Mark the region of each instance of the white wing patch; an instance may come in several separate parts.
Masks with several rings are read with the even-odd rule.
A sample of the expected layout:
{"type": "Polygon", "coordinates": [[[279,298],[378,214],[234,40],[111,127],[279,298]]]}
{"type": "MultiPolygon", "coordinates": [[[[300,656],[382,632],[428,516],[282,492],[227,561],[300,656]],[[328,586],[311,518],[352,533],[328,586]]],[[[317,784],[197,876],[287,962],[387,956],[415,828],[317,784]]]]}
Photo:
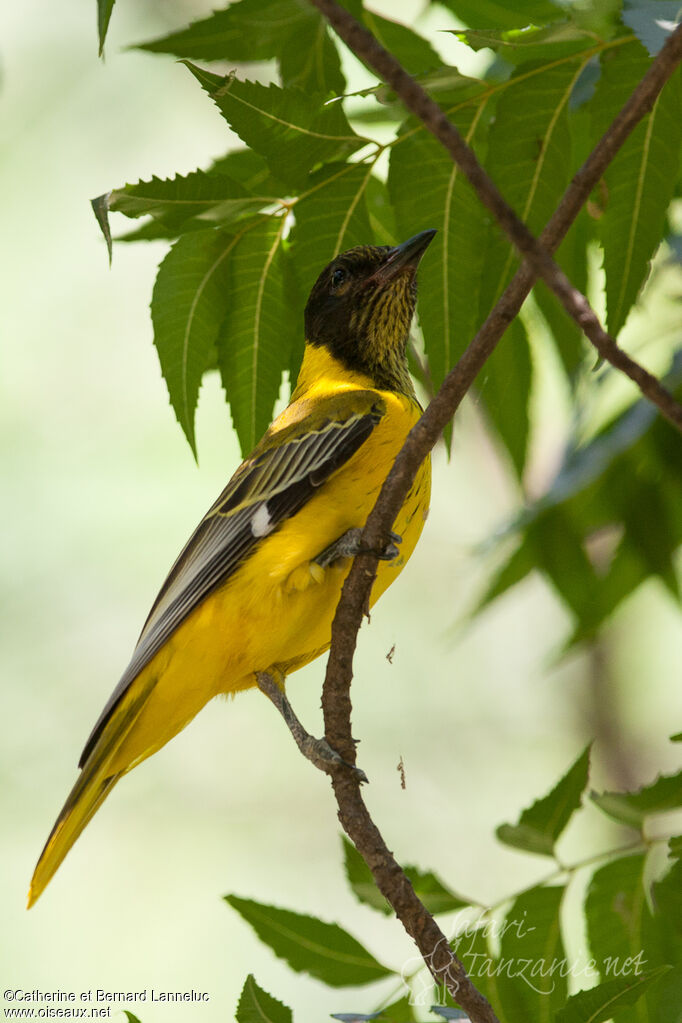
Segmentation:
{"type": "Polygon", "coordinates": [[[274,525],[267,508],[267,501],[258,506],[251,519],[250,526],[253,536],[257,538],[261,538],[268,535],[273,529],[274,525]]]}

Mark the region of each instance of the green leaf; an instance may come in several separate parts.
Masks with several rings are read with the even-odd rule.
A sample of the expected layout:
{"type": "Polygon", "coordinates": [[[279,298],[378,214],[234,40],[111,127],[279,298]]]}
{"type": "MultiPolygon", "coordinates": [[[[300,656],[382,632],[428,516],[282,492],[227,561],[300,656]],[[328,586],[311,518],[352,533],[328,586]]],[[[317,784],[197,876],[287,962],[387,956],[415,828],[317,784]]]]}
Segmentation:
{"type": "Polygon", "coordinates": [[[416,1017],[409,996],[406,995],[382,1009],[376,1018],[382,1023],[414,1023],[416,1017]]]}
{"type": "Polygon", "coordinates": [[[341,95],[345,91],[346,82],[341,70],[341,65],[338,51],[330,36],[325,19],[319,16],[309,19],[295,32],[290,34],[282,45],[279,56],[279,64],[282,83],[285,87],[296,87],[316,93],[341,95]]]}
{"type": "MultiPolygon", "coordinates": [[[[502,1007],[501,993],[499,985],[500,975],[504,968],[504,963],[491,951],[489,939],[497,928],[488,919],[482,926],[468,925],[464,930],[459,932],[450,943],[453,950],[463,964],[467,974],[478,991],[495,1007],[502,1007]]],[[[443,986],[438,993],[440,1004],[453,1004],[453,1000],[443,986]]],[[[503,1015],[500,1019],[505,1023],[503,1015]]]]}
{"type": "Polygon", "coordinates": [[[501,1004],[505,1007],[505,1023],[527,1023],[530,1019],[537,1023],[552,1023],[556,1011],[565,1003],[567,996],[566,955],[561,936],[560,914],[565,888],[561,886],[538,886],[517,897],[507,914],[501,931],[500,958],[508,967],[501,971],[498,981],[501,1004]]]}
{"type": "MultiPolygon", "coordinates": [[[[610,333],[615,337],[625,322],[649,271],[649,263],[661,238],[668,206],[673,195],[678,174],[680,146],[682,139],[682,78],[677,71],[658,97],[651,112],[634,130],[606,171],[607,202],[599,223],[606,281],[607,326],[610,333]]],[[[605,51],[602,55],[602,74],[592,103],[594,142],[601,136],[649,67],[650,61],[640,44],[634,40],[628,44],[605,51]]]]}
{"type": "MultiPolygon", "coordinates": [[[[585,904],[585,912],[590,951],[603,980],[625,979],[633,982],[642,974],[657,967],[680,963],[682,955],[682,941],[659,912],[652,914],[646,897],[645,882],[646,855],[641,853],[611,861],[595,872],[589,886],[585,904]]],[[[666,1006],[670,993],[669,982],[679,989],[677,974],[645,994],[645,1002],[640,1011],[625,1011],[618,1017],[619,1023],[639,1023],[642,1019],[670,1023],[679,1017],[668,1014],[666,1006]]],[[[662,893],[665,898],[665,882],[662,893]]]]}
{"type": "Polygon", "coordinates": [[[226,311],[226,287],[230,259],[237,243],[234,235],[207,230],[186,235],[176,242],[160,265],[153,292],[151,308],[155,343],[174,412],[196,456],[194,417],[202,375],[209,368],[215,365],[218,333],[226,311]]]}
{"type": "Polygon", "coordinates": [[[209,17],[193,22],[186,29],[138,45],[138,49],[159,53],[170,53],[180,57],[212,61],[227,60],[242,62],[263,61],[279,56],[283,42],[310,22],[317,23],[322,19],[317,12],[298,0],[241,0],[236,3],[231,3],[227,9],[213,12],[209,17]]]}
{"type": "Polygon", "coordinates": [[[593,33],[583,29],[571,21],[560,21],[546,26],[529,25],[519,28],[480,30],[482,29],[456,30],[452,33],[475,51],[485,48],[491,49],[506,61],[514,65],[530,61],[549,61],[558,59],[583,50],[594,48],[595,40],[593,33]]]}
{"type": "Polygon", "coordinates": [[[624,0],[624,8],[621,15],[622,21],[632,29],[646,48],[650,56],[656,56],[664,44],[667,38],[682,21],[682,8],[677,0],[624,0]]]}
{"type": "Polygon", "coordinates": [[[532,380],[532,367],[529,338],[525,327],[521,320],[517,318],[512,322],[483,370],[478,392],[485,405],[486,410],[500,438],[506,446],[518,476],[522,475],[525,463],[530,427],[529,408],[532,380]]]}
{"type": "MultiPolygon", "coordinates": [[[[549,219],[568,181],[571,164],[571,138],[568,122],[568,101],[585,62],[577,58],[556,64],[529,75],[525,66],[516,70],[500,97],[490,134],[487,170],[507,201],[535,234],[539,234],[549,219]]],[[[496,223],[491,230],[485,261],[486,271],[480,292],[481,320],[485,318],[509,281],[519,262],[517,255],[496,223]]]]}
{"type": "Polygon", "coordinates": [[[292,1023],[292,1013],[290,1009],[259,987],[253,975],[249,973],[242,990],[236,1013],[236,1023],[292,1023]]]}
{"type": "Polygon", "coordinates": [[[589,990],[580,992],[570,997],[565,1006],[555,1016],[556,1023],[601,1023],[611,1020],[617,1010],[635,1004],[646,991],[670,971],[671,967],[662,966],[636,976],[624,977],[604,982],[589,990]]]}
{"type": "Polygon", "coordinates": [[[674,734],[669,737],[671,742],[682,742],[682,732],[679,732],[674,734]]]}
{"type": "MultiPolygon", "coordinates": [[[[418,897],[432,915],[457,910],[472,904],[471,900],[464,899],[452,891],[432,871],[424,871],[412,866],[406,866],[404,870],[418,897]]],[[[353,844],[344,837],[343,842],[346,874],[351,887],[359,901],[389,915],[393,911],[376,886],[372,874],[364,860],[353,844]]]]}
{"type": "Polygon", "coordinates": [[[372,176],[373,164],[356,164],[333,163],[327,165],[312,175],[294,208],[295,225],[290,236],[291,249],[296,274],[302,294],[307,296],[323,267],[340,252],[357,245],[371,244],[373,239],[368,217],[365,194],[372,176]]]}
{"type": "Polygon", "coordinates": [[[385,49],[394,55],[410,75],[417,75],[438,69],[442,66],[443,60],[427,40],[402,23],[387,19],[365,8],[363,15],[363,22],[385,49]]]}
{"type": "MultiPolygon", "coordinates": [[[[405,123],[391,149],[388,182],[388,188],[395,213],[399,240],[405,239],[426,228],[435,228],[438,232],[429,250],[419,282],[419,317],[427,356],[430,388],[437,389],[478,328],[477,296],[481,278],[487,225],[485,212],[462,174],[441,145],[421,128],[414,119],[405,123]],[[420,203],[415,203],[415,180],[420,182],[420,203]]],[[[487,101],[480,86],[462,78],[459,92],[463,106],[450,115],[467,142],[473,145],[483,133],[483,124],[487,111],[487,101]]]]}
{"type": "Polygon", "coordinates": [[[325,104],[323,96],[292,88],[284,89],[272,84],[267,87],[255,82],[241,81],[232,76],[218,76],[185,61],[187,66],[214,101],[230,126],[246,144],[265,158],[273,173],[294,188],[304,186],[309,171],[319,163],[342,159],[367,144],[367,140],[353,133],[339,102],[325,104]]]}
{"type": "Polygon", "coordinates": [[[336,924],[329,924],[312,917],[228,895],[225,899],[254,929],[259,937],[277,956],[286,960],[291,968],[297,972],[306,972],[332,987],[355,986],[367,984],[391,975],[391,971],[382,965],[354,938],[336,924]]]}
{"type": "MultiPolygon", "coordinates": [[[[587,348],[587,342],[581,329],[574,319],[568,315],[561,302],[543,281],[537,281],[532,292],[552,334],[557,350],[567,374],[572,378],[583,361],[587,348]]],[[[595,233],[595,222],[588,212],[583,208],[554,257],[573,285],[585,295],[588,285],[588,249],[595,233]]]]}
{"type": "Polygon", "coordinates": [[[277,201],[276,194],[252,196],[243,185],[225,175],[198,170],[187,175],[179,175],[171,179],[163,180],[155,177],[150,181],[141,181],[135,185],[127,184],[123,189],[116,189],[109,194],[108,208],[132,218],[150,215],[159,221],[169,232],[182,233],[190,226],[194,229],[211,226],[224,226],[277,201]]]}
{"type": "MultiPolygon", "coordinates": [[[[372,177],[373,164],[349,164],[335,163],[327,165],[312,175],[294,208],[295,225],[289,238],[292,266],[300,296],[305,301],[316,279],[326,264],[340,252],[356,245],[371,244],[372,236],[367,210],[365,195],[372,177]]],[[[299,333],[293,344],[290,374],[293,380],[297,375],[303,353],[303,320],[301,311],[299,333]]]]}
{"type": "MultiPolygon", "coordinates": [[[[667,873],[652,885],[652,899],[658,915],[677,933],[678,937],[682,937],[682,861],[678,858],[673,858],[667,873]]],[[[675,840],[671,839],[671,843],[675,840]]]]}
{"type": "Polygon", "coordinates": [[[554,21],[561,12],[560,6],[552,4],[549,0],[518,0],[513,4],[499,0],[439,0],[449,9],[466,25],[476,28],[503,29],[520,28],[531,24],[540,25],[554,21]]]}
{"type": "Polygon", "coordinates": [[[682,808],[682,771],[674,775],[661,776],[654,782],[634,792],[617,792],[591,793],[591,799],[607,816],[636,829],[641,828],[647,816],[682,808]]]}
{"type": "Polygon", "coordinates": [[[288,308],[290,296],[285,287],[285,257],[281,247],[284,218],[261,218],[256,226],[242,232],[236,239],[230,263],[228,290],[223,295],[224,319],[217,338],[218,362],[222,379],[244,455],[248,454],[270,423],[274,405],[279,393],[283,371],[288,367],[293,340],[302,333],[301,316],[295,318],[294,311],[288,308]]]}
{"type": "Polygon", "coordinates": [[[527,851],[550,856],[554,855],[555,843],[564,830],[576,809],[580,806],[581,797],[588,780],[590,746],[588,746],[546,797],[537,801],[522,812],[519,822],[515,825],[503,824],[496,831],[498,838],[507,844],[527,851]]]}
{"type": "Polygon", "coordinates": [[[102,55],[106,36],[115,0],[97,0],[98,27],[99,49],[98,53],[101,58],[102,55]]]}

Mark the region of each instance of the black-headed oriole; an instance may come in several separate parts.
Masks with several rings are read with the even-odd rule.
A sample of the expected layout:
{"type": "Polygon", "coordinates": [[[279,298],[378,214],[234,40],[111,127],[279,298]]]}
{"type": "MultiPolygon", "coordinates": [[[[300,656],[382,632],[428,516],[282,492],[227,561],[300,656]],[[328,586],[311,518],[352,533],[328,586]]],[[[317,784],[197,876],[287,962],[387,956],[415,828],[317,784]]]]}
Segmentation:
{"type": "MultiPolygon", "coordinates": [[[[319,275],[305,309],[306,344],[303,361],[291,401],[237,471],[191,537],[172,568],[150,612],[129,665],[102,712],[86,744],[79,763],[81,771],[40,856],[30,887],[29,906],[38,898],[76,839],[120,778],[178,734],[212,697],[253,687],[257,671],[283,677],[313,660],[329,648],[332,620],[351,558],[327,556],[338,540],[363,526],[395,457],[420,412],[408,370],[406,350],[416,299],[416,266],[435,233],[426,230],[397,247],[360,246],[338,255],[319,275]]],[[[393,527],[402,540],[395,556],[381,561],[371,595],[373,604],[397,576],[415,548],[428,510],[430,491],[430,463],[424,461],[393,527]]]]}

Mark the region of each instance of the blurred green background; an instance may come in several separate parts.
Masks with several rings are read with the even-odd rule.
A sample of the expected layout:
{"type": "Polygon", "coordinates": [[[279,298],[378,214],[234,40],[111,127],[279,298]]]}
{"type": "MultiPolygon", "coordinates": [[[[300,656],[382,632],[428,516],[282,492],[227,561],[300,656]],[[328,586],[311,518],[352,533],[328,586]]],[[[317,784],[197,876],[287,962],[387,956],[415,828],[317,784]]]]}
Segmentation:
{"type": "MultiPolygon", "coordinates": [[[[397,925],[356,904],[344,884],[339,829],[328,781],[300,758],[274,709],[255,691],[208,707],[183,734],[123,782],[77,844],[34,911],[25,913],[25,896],[33,864],[75,776],[80,749],[127,660],[158,587],[181,545],[239,461],[217,378],[202,391],[198,420],[198,468],[174,419],[153,347],[148,305],[163,245],[116,246],[112,271],[88,199],[126,181],[189,171],[222,154],[230,140],[226,126],[186,70],[172,60],[124,50],[130,43],[169,31],[210,9],[193,3],[119,3],[114,11],[105,62],[97,59],[94,0],[47,5],[26,0],[0,10],[2,247],[0,255],[2,476],[2,741],[0,745],[2,842],[0,970],[3,988],[207,991],[208,1004],[137,1007],[143,1023],[214,1022],[231,1018],[247,972],[306,1019],[372,1005],[372,994],[331,993],[312,979],[295,976],[266,950],[219,896],[230,892],[336,920],[357,935],[380,960],[400,965],[413,957],[413,947],[397,925]]],[[[543,861],[500,847],[493,830],[546,790],[595,735],[595,787],[642,781],[678,764],[666,737],[680,727],[679,653],[682,631],[678,610],[659,584],[649,583],[622,607],[596,650],[557,658],[572,626],[560,603],[541,580],[533,577],[471,624],[466,619],[498,557],[481,550],[519,501],[512,479],[484,433],[474,405],[459,415],[451,463],[436,453],[433,508],[420,546],[398,585],[386,595],[361,633],[353,691],[354,729],[370,784],[365,794],[389,845],[401,860],[434,869],[456,890],[490,903],[544,875],[543,861]],[[404,791],[396,767],[402,756],[407,779],[404,791]]],[[[566,414],[547,366],[537,396],[535,490],[540,489],[556,461],[566,414]]],[[[319,733],[323,661],[294,676],[288,690],[304,722],[319,733]]],[[[569,862],[620,840],[594,811],[563,840],[569,862]]],[[[386,3],[375,8],[410,20],[418,6],[386,3]]]]}

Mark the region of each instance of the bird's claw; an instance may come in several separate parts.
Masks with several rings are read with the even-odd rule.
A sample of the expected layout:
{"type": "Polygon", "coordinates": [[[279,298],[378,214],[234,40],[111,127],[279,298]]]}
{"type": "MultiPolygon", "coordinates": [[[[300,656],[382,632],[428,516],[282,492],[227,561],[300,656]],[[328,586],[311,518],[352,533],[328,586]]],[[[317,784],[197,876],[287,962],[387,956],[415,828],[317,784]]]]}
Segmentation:
{"type": "Polygon", "coordinates": [[[378,550],[362,543],[362,528],[353,528],[348,530],[335,541],[321,552],[314,560],[318,564],[322,567],[326,567],[338,560],[355,556],[365,553],[373,553],[379,560],[392,561],[399,555],[399,545],[402,541],[402,537],[393,532],[389,532],[387,542],[378,550]]]}

